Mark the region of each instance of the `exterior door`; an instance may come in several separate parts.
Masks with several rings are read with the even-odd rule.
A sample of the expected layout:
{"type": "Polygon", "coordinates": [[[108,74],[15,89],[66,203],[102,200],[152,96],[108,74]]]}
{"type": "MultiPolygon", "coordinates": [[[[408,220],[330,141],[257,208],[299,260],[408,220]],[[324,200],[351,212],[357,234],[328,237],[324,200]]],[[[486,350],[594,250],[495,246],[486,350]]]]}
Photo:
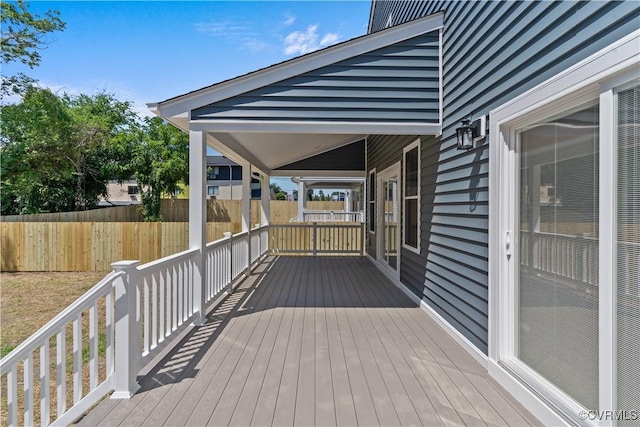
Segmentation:
{"type": "Polygon", "coordinates": [[[399,189],[400,165],[398,163],[393,166],[378,174],[378,193],[379,207],[378,260],[396,276],[399,274],[399,248],[400,232],[399,228],[400,210],[399,189]]]}

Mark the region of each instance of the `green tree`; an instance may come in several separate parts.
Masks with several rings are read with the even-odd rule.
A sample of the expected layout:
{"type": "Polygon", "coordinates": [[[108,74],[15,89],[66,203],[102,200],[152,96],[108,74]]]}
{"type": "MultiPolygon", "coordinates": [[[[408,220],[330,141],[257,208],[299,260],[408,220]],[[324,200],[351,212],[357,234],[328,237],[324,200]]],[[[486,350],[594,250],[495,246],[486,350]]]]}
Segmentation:
{"type": "Polygon", "coordinates": [[[269,188],[273,191],[276,196],[276,200],[286,200],[287,196],[287,194],[279,185],[275,183],[271,183],[269,188]]]}
{"type": "MultiPolygon", "coordinates": [[[[50,33],[63,30],[66,24],[59,18],[59,11],[48,11],[41,17],[29,12],[27,3],[22,0],[16,2],[9,2],[3,1],[0,5],[1,25],[0,50],[0,56],[2,64],[18,61],[32,69],[40,64],[41,58],[39,51],[45,48],[47,43],[45,36],[50,33]]],[[[24,93],[34,80],[22,73],[12,76],[2,76],[1,91],[2,96],[12,93],[24,93]]]]}
{"type": "Polygon", "coordinates": [[[171,194],[183,191],[178,184],[188,182],[189,167],[188,162],[188,135],[159,118],[155,117],[145,119],[140,131],[138,140],[133,140],[132,158],[127,167],[131,174],[136,180],[140,189],[142,198],[142,213],[146,221],[161,221],[160,202],[162,194],[171,194]]]}
{"type": "Polygon", "coordinates": [[[0,136],[2,165],[0,178],[1,208],[3,214],[15,214],[68,211],[89,209],[96,206],[100,198],[107,195],[106,182],[112,178],[122,179],[122,169],[112,165],[127,163],[131,157],[131,150],[123,151],[119,140],[129,140],[138,127],[135,116],[129,103],[116,100],[112,95],[104,94],[59,97],[47,89],[31,87],[26,92],[21,102],[1,107],[2,120],[0,136]]]}

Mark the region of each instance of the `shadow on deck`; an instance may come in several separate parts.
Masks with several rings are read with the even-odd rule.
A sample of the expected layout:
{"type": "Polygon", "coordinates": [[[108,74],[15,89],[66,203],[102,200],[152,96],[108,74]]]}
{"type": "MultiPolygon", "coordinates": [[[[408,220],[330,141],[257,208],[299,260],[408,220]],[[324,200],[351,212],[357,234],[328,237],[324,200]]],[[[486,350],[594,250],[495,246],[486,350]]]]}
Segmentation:
{"type": "Polygon", "coordinates": [[[129,400],[105,400],[78,422],[82,425],[484,425],[524,425],[540,423],[502,389],[472,358],[418,307],[389,281],[365,258],[344,257],[269,257],[220,305],[208,314],[206,325],[192,328],[168,350],[154,361],[139,379],[142,389],[129,400]]]}

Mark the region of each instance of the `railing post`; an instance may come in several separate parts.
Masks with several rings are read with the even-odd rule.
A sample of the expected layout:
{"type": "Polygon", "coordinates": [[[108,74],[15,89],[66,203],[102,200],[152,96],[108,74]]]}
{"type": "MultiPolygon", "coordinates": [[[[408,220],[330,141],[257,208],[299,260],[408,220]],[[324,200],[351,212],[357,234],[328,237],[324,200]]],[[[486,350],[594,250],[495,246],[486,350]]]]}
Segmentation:
{"type": "Polygon", "coordinates": [[[364,256],[365,242],[365,225],[364,223],[360,223],[360,255],[363,256],[364,256]]]}
{"type": "Polygon", "coordinates": [[[141,349],[141,329],[136,317],[136,295],[139,282],[137,267],[141,261],[121,261],[110,264],[116,272],[125,272],[115,283],[115,365],[113,385],[114,390],[111,399],[129,399],[140,387],[137,381],[137,359],[141,349]]]}
{"type": "MultiPolygon", "coordinates": [[[[227,285],[231,284],[233,280],[233,256],[232,233],[230,232],[224,232],[223,234],[224,238],[228,238],[229,239],[227,243],[228,245],[229,264],[228,265],[228,275],[227,277],[228,281],[227,285]]],[[[230,289],[231,292],[234,289],[230,289]]]]}
{"type": "Polygon", "coordinates": [[[313,234],[313,256],[317,256],[317,222],[313,222],[312,224],[313,234]]]}

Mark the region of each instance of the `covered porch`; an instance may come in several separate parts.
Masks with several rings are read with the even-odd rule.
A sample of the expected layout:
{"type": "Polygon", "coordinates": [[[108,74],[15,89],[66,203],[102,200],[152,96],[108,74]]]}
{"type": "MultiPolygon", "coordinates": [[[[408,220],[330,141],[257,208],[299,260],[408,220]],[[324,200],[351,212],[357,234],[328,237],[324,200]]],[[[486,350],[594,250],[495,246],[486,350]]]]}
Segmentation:
{"type": "Polygon", "coordinates": [[[186,330],[179,339],[144,368],[139,375],[140,390],[128,400],[105,400],[79,421],[80,425],[460,425],[535,425],[540,423],[489,376],[485,368],[478,363],[418,306],[385,277],[365,257],[279,257],[269,256],[249,274],[223,303],[207,313],[205,324],[186,330]]]}

